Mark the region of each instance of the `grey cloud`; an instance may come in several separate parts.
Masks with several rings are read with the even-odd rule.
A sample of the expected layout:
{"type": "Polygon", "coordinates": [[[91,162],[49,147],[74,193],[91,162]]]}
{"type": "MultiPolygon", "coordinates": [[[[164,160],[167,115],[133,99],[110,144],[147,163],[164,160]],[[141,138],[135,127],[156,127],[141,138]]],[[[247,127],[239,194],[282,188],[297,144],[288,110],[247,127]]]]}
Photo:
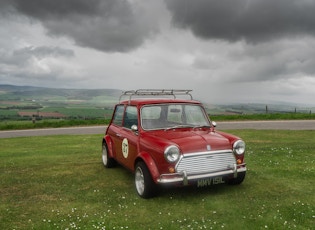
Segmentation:
{"type": "Polygon", "coordinates": [[[90,15],[99,14],[99,9],[98,7],[101,1],[99,0],[88,0],[90,1],[82,0],[66,0],[62,1],[40,0],[32,0],[28,1],[20,0],[13,0],[16,10],[26,15],[31,16],[38,19],[50,20],[58,20],[62,19],[76,15],[90,15]]]}
{"type": "Polygon", "coordinates": [[[303,0],[211,0],[165,0],[166,4],[172,15],[173,25],[178,27],[192,30],[195,35],[205,39],[221,39],[230,41],[245,40],[251,43],[255,43],[287,36],[297,36],[305,34],[309,34],[313,36],[315,33],[315,1],[303,0]]]}
{"type": "Polygon", "coordinates": [[[72,58],[76,54],[71,50],[58,47],[49,47],[45,46],[35,47],[30,46],[12,51],[4,50],[5,49],[0,50],[0,82],[9,82],[13,81],[22,82],[31,80],[32,81],[52,81],[56,80],[59,76],[63,76],[64,71],[63,66],[63,60],[66,58],[72,58]]]}
{"type": "Polygon", "coordinates": [[[219,41],[215,42],[219,48],[214,52],[195,52],[195,56],[191,65],[198,74],[207,78],[216,83],[221,82],[225,84],[238,83],[260,84],[267,81],[271,84],[281,81],[286,81],[295,82],[306,78],[315,79],[315,51],[313,47],[315,47],[315,41],[311,36],[303,39],[280,39],[268,42],[255,44],[248,44],[244,42],[230,43],[219,41]]]}
{"type": "Polygon", "coordinates": [[[137,1],[115,0],[58,0],[54,1],[48,0],[13,0],[2,3],[2,7],[6,6],[10,10],[11,14],[23,15],[36,20],[40,21],[52,36],[66,36],[72,39],[77,44],[84,47],[88,47],[108,52],[127,52],[138,47],[148,38],[158,30],[157,21],[152,15],[156,15],[153,8],[146,7],[150,3],[145,2],[137,3],[137,1]]]}
{"type": "Polygon", "coordinates": [[[14,57],[16,54],[17,56],[21,55],[32,56],[36,56],[37,58],[54,57],[62,56],[67,57],[73,57],[74,55],[74,51],[69,49],[66,49],[58,47],[50,47],[44,46],[38,47],[34,47],[30,46],[32,47],[27,47],[20,49],[14,51],[13,53],[14,57]]]}
{"type": "MultiPolygon", "coordinates": [[[[240,55],[247,60],[246,61],[243,67],[243,71],[252,75],[250,79],[257,80],[266,80],[287,79],[305,76],[315,76],[315,62],[314,58],[315,52],[313,48],[315,44],[313,40],[304,38],[304,40],[280,40],[267,44],[265,43],[254,46],[248,46],[246,50],[240,55]]],[[[233,57],[236,59],[240,57],[239,55],[233,57]]]]}
{"type": "Polygon", "coordinates": [[[32,58],[43,59],[43,58],[52,57],[56,58],[61,57],[65,57],[69,58],[74,57],[74,51],[71,50],[58,47],[50,47],[44,46],[38,47],[34,47],[30,46],[32,47],[27,47],[15,50],[12,52],[10,52],[2,50],[0,53],[0,60],[2,64],[18,66],[16,65],[26,65],[32,58]]]}

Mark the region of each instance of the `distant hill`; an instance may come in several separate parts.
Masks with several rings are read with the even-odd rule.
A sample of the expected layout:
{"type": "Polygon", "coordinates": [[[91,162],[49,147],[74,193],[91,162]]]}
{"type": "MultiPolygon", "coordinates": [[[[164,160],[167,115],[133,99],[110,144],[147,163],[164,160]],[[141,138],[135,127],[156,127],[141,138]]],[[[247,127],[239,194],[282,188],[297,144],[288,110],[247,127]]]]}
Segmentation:
{"type": "MultiPolygon", "coordinates": [[[[11,109],[11,113],[18,114],[18,112],[23,113],[30,111],[39,113],[40,112],[58,112],[70,116],[81,116],[90,117],[96,114],[103,115],[102,109],[108,109],[108,115],[119,100],[122,90],[116,89],[75,89],[53,88],[26,86],[4,85],[0,85],[0,108],[2,111],[2,117],[11,114],[7,111],[11,109]],[[98,112],[97,111],[91,112],[91,108],[102,110],[98,112]],[[87,110],[84,113],[83,109],[87,110]]],[[[301,113],[314,113],[315,109],[314,107],[310,107],[279,102],[267,103],[250,103],[228,104],[219,105],[208,102],[204,102],[206,109],[209,114],[248,114],[271,113],[292,113],[296,112],[301,113]]]]}
{"type": "Polygon", "coordinates": [[[52,88],[38,87],[30,86],[26,86],[4,85],[0,85],[0,99],[2,99],[6,94],[5,98],[9,98],[10,96],[14,98],[18,97],[25,98],[41,98],[46,97],[44,98],[53,97],[64,97],[68,99],[85,100],[90,100],[95,97],[99,97],[102,96],[110,98],[115,99],[119,98],[120,94],[121,94],[122,90],[114,89],[74,89],[52,88]]]}
{"type": "Polygon", "coordinates": [[[111,117],[114,106],[118,101],[122,91],[117,89],[63,89],[39,87],[27,86],[0,85],[0,118],[2,121],[9,120],[21,120],[28,119],[35,116],[39,119],[46,118],[59,118],[82,119],[107,118],[111,117]]]}

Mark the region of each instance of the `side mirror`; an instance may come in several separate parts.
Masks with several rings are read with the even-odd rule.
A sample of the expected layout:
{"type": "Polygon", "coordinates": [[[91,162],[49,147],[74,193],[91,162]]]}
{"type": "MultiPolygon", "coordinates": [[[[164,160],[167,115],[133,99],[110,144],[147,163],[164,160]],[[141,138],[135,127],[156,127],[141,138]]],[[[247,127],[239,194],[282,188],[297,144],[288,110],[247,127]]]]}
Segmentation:
{"type": "Polygon", "coordinates": [[[137,133],[138,132],[138,128],[137,125],[133,125],[132,124],[131,129],[134,133],[137,133]]]}
{"type": "Polygon", "coordinates": [[[218,124],[214,121],[211,122],[213,127],[216,127],[217,125],[218,124]]]}

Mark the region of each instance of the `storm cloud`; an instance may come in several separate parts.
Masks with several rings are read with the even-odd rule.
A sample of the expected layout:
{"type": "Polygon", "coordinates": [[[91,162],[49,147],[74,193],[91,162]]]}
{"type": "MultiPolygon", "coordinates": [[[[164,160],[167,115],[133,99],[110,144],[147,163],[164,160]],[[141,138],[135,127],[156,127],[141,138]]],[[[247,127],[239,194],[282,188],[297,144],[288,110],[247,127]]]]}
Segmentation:
{"type": "Polygon", "coordinates": [[[58,0],[54,1],[48,0],[34,0],[30,1],[20,0],[12,0],[8,1],[4,0],[2,4],[3,11],[7,11],[17,15],[20,14],[25,16],[32,20],[36,20],[42,23],[50,35],[55,36],[66,36],[74,40],[78,45],[108,52],[126,52],[137,48],[148,38],[158,31],[157,21],[154,9],[148,7],[147,3],[142,1],[138,3],[135,0],[132,5],[129,1],[121,0],[88,0],[58,0]]]}
{"type": "Polygon", "coordinates": [[[221,39],[233,42],[244,39],[246,42],[255,43],[286,37],[295,37],[307,35],[315,35],[315,1],[303,0],[211,0],[167,0],[166,3],[172,15],[172,20],[174,25],[180,28],[189,29],[197,36],[206,39],[221,39]]]}
{"type": "Polygon", "coordinates": [[[86,88],[113,88],[125,90],[141,88],[191,88],[197,96],[213,103],[230,102],[250,102],[274,100],[313,104],[315,79],[315,1],[307,0],[130,0],[0,0],[0,84],[10,84],[55,87],[86,88]]]}

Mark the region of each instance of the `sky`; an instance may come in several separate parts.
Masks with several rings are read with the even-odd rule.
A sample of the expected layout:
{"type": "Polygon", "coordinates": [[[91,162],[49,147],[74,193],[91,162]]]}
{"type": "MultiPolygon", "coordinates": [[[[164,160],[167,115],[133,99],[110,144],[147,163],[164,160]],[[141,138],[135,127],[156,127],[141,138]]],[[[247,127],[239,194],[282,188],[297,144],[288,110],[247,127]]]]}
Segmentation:
{"type": "Polygon", "coordinates": [[[88,0],[0,0],[0,84],[37,86],[57,88],[114,89],[126,90],[141,89],[192,89],[194,97],[213,104],[228,103],[252,103],[285,102],[315,106],[315,0],[88,0]]]}

